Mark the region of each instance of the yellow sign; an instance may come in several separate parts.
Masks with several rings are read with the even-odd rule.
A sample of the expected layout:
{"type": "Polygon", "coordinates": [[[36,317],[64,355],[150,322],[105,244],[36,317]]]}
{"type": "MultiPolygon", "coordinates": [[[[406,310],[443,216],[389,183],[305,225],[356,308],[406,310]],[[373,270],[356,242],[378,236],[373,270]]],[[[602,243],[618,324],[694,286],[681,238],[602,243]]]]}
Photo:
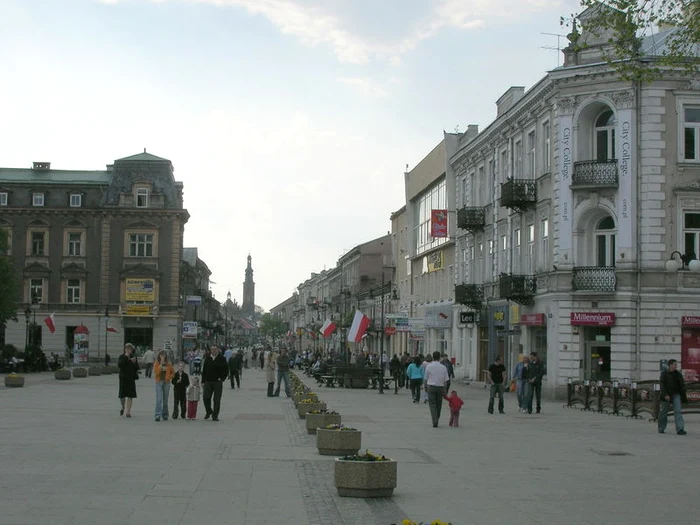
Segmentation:
{"type": "Polygon", "coordinates": [[[151,315],[151,305],[126,305],[126,316],[146,316],[151,315]]]}
{"type": "Polygon", "coordinates": [[[519,325],[520,323],[519,305],[515,304],[510,306],[510,322],[511,326],[515,325],[519,325]]]}
{"type": "Polygon", "coordinates": [[[126,286],[125,301],[140,301],[155,302],[155,279],[140,279],[126,278],[126,286]]]}
{"type": "Polygon", "coordinates": [[[428,263],[427,265],[428,269],[428,273],[442,269],[444,264],[443,259],[443,251],[439,250],[428,255],[427,257],[428,263]]]}

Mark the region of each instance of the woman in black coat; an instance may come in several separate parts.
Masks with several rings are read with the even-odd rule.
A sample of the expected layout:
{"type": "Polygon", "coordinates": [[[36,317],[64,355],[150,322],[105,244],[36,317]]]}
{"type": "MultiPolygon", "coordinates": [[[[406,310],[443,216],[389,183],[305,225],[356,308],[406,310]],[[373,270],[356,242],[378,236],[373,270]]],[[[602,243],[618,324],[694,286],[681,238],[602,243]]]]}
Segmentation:
{"type": "Polygon", "coordinates": [[[134,347],[128,342],[124,348],[124,353],[118,358],[119,378],[119,396],[121,403],[120,415],[124,415],[125,410],[127,418],[131,418],[132,400],[137,397],[135,380],[138,378],[138,373],[139,367],[137,358],[134,355],[134,347]]]}

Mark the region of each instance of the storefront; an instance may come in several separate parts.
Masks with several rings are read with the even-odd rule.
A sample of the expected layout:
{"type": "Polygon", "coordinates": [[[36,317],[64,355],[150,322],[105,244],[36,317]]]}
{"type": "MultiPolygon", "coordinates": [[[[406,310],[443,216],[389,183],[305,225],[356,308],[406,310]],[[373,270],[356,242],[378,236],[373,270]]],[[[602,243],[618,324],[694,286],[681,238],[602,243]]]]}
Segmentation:
{"type": "Polygon", "coordinates": [[[523,349],[523,353],[536,352],[540,361],[547,364],[547,339],[546,316],[544,313],[529,313],[520,315],[520,326],[523,327],[523,333],[520,339],[524,342],[523,349]]]}
{"type": "Polygon", "coordinates": [[[611,328],[615,325],[616,317],[615,313],[603,312],[570,312],[570,322],[574,334],[580,334],[582,367],[580,369],[581,379],[588,379],[598,381],[611,381],[612,362],[611,341],[611,328]]]}
{"type": "Polygon", "coordinates": [[[700,316],[682,316],[681,323],[682,332],[681,345],[681,368],[686,382],[696,382],[700,381],[700,316]]]}

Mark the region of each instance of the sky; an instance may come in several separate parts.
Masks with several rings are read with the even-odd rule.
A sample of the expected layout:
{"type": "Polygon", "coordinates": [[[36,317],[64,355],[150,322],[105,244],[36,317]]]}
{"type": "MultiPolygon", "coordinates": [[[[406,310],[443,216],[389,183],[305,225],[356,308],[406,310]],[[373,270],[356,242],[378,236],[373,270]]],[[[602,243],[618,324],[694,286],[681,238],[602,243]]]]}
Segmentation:
{"type": "Polygon", "coordinates": [[[555,36],[541,33],[567,34],[568,28],[560,26],[560,17],[580,11],[578,0],[0,0],[0,167],[30,167],[33,161],[49,161],[55,169],[102,169],[116,159],[146,151],[173,161],[176,179],[184,183],[184,201],[191,217],[185,228],[185,247],[195,247],[212,272],[212,292],[222,302],[228,291],[241,303],[247,254],[252,256],[257,303],[267,311],[288,298],[312,273],[335,267],[339,257],[357,245],[385,234],[391,229],[390,214],[404,204],[404,171],[413,167],[441,141],[444,132],[465,131],[468,124],[488,125],[495,117],[495,101],[512,85],[532,86],[560,60],[555,36]]]}

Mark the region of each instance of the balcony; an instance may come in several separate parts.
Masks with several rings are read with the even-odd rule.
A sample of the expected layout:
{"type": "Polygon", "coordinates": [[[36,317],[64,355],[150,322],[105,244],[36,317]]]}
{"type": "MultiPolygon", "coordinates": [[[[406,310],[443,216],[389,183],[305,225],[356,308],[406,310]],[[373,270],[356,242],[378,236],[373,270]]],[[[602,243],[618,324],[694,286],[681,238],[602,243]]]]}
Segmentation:
{"type": "Polygon", "coordinates": [[[505,207],[510,208],[520,213],[536,207],[537,200],[536,181],[527,179],[512,179],[501,185],[501,205],[505,207]]]}
{"type": "Polygon", "coordinates": [[[600,188],[617,188],[619,184],[618,181],[618,162],[615,158],[611,160],[601,161],[596,160],[575,162],[574,165],[571,186],[572,189],[600,188]]]}
{"type": "Polygon", "coordinates": [[[483,285],[471,284],[463,284],[455,286],[455,302],[466,305],[474,309],[480,309],[484,298],[484,294],[483,285]]]}
{"type": "Polygon", "coordinates": [[[574,267],[572,275],[572,287],[574,291],[614,292],[616,289],[616,271],[615,267],[574,267]]]}
{"type": "Polygon", "coordinates": [[[485,207],[463,207],[457,211],[457,223],[459,228],[474,232],[483,230],[485,225],[485,207]]]}
{"type": "Polygon", "coordinates": [[[319,300],[315,297],[309,297],[306,302],[307,306],[313,309],[318,309],[319,305],[319,300]]]}
{"type": "Polygon", "coordinates": [[[500,298],[515,302],[522,305],[532,305],[534,302],[534,297],[536,289],[536,277],[529,275],[524,275],[502,274],[499,280],[499,284],[500,298]]]}

